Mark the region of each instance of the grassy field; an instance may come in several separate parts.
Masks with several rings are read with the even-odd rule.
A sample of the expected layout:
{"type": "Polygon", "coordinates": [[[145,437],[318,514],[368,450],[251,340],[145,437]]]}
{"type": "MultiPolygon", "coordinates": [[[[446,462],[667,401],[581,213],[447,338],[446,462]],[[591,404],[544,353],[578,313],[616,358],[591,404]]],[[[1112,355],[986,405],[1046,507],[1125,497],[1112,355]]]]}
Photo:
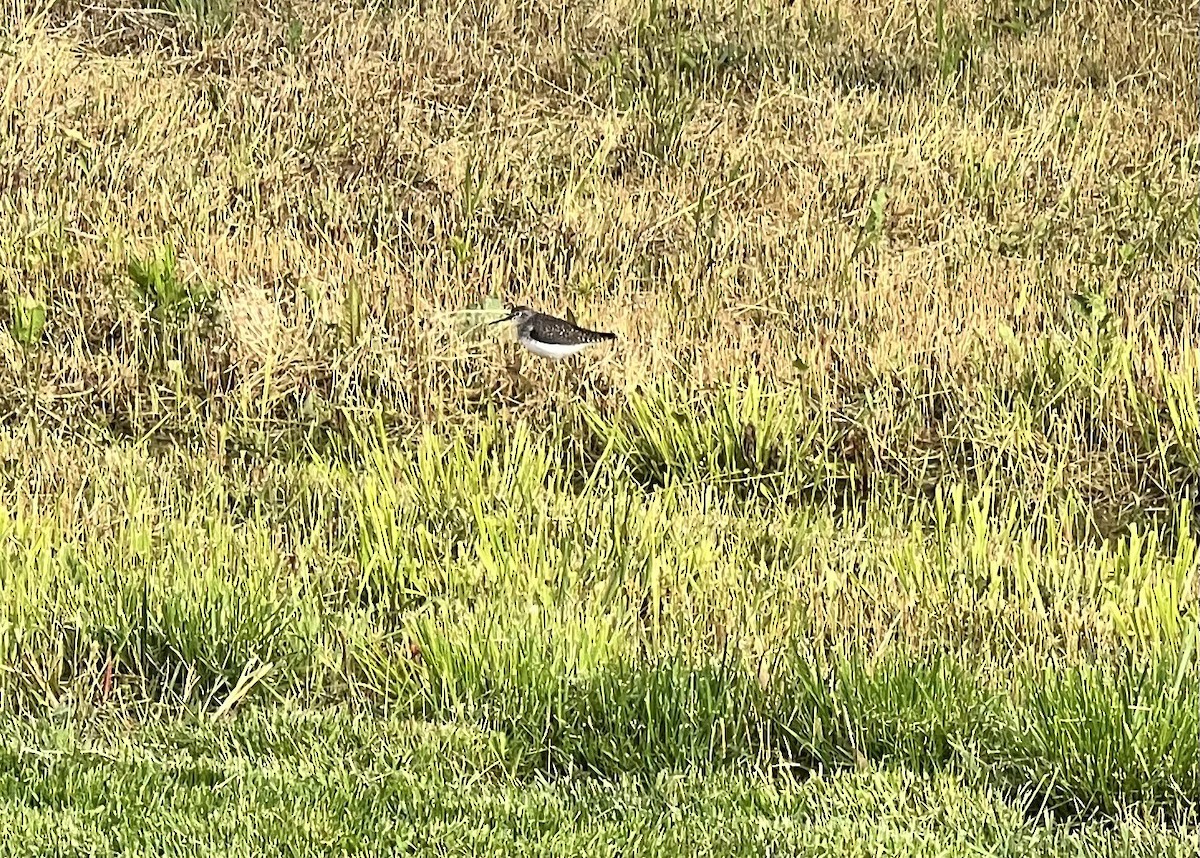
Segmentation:
{"type": "Polygon", "coordinates": [[[10,1],[0,12],[0,607],[0,854],[434,854],[1191,855],[1200,850],[1200,322],[1200,94],[1195,3],[1016,0],[600,2],[259,3],[236,0],[10,1]],[[576,363],[543,363],[485,327],[504,302],[524,302],[620,337],[576,363]]]}

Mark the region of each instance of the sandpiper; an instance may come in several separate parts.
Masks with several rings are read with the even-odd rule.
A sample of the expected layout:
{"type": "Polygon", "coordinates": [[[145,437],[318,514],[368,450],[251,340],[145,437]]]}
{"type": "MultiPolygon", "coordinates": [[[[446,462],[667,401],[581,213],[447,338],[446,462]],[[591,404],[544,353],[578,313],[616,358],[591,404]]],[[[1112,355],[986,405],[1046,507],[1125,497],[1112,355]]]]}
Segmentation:
{"type": "Polygon", "coordinates": [[[525,305],[515,305],[508,315],[491,323],[496,324],[511,322],[516,326],[518,342],[535,354],[552,359],[560,359],[574,355],[593,345],[616,338],[615,334],[582,328],[569,321],[535,311],[525,305]]]}

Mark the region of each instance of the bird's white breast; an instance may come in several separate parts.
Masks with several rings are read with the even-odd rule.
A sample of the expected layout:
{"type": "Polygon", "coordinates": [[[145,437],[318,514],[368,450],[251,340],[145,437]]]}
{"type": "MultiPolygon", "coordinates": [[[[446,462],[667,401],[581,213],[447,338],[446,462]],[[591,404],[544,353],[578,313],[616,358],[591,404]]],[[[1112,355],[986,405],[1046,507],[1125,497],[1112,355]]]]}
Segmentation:
{"type": "Polygon", "coordinates": [[[537,355],[552,359],[561,359],[578,353],[596,343],[560,344],[551,344],[540,342],[529,337],[523,337],[520,341],[524,346],[537,355]]]}

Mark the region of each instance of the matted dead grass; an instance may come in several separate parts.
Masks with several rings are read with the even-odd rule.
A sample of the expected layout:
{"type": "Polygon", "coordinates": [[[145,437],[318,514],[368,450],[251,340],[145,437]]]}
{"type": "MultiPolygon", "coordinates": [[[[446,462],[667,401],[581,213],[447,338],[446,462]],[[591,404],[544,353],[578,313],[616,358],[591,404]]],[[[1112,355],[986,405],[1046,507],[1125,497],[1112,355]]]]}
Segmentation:
{"type": "MultiPolygon", "coordinates": [[[[229,29],[133,4],[9,4],[0,53],[0,291],[45,303],[46,326],[37,349],[4,339],[0,386],[12,420],[31,406],[47,425],[152,427],[256,419],[288,420],[305,397],[332,411],[384,402],[398,421],[455,416],[483,391],[503,388],[513,347],[472,336],[463,312],[490,296],[535,304],[619,332],[620,344],[586,368],[595,390],[618,391],[669,374],[687,389],[728,382],[744,369],[829,392],[895,371],[949,385],[988,361],[1011,370],[1005,337],[1026,345],[1079,325],[1071,296],[1100,294],[1141,363],[1176,367],[1198,339],[1196,262],[1198,159],[1195,5],[1019,2],[815,3],[749,8],[732,2],[636,4],[615,0],[601,4],[239,5],[229,29]],[[154,323],[128,278],[128,261],[153,257],[167,241],[175,248],[177,281],[215,294],[210,306],[154,323]]],[[[527,359],[521,371],[557,390],[560,375],[527,359]]]]}

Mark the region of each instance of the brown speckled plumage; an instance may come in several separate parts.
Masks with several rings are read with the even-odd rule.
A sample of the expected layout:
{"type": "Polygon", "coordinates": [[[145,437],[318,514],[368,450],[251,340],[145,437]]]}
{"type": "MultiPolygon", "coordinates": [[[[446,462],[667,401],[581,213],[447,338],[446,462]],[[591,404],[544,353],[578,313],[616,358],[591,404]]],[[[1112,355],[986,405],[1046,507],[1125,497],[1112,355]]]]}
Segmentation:
{"type": "Polygon", "coordinates": [[[537,312],[526,306],[519,305],[512,308],[507,316],[492,323],[512,322],[516,328],[518,341],[529,350],[541,356],[553,359],[559,359],[576,354],[594,344],[616,339],[616,334],[583,328],[567,320],[537,312]]]}
{"type": "Polygon", "coordinates": [[[542,343],[561,345],[598,342],[615,339],[615,334],[585,329],[562,319],[544,314],[535,314],[522,327],[522,331],[542,343]]]}

